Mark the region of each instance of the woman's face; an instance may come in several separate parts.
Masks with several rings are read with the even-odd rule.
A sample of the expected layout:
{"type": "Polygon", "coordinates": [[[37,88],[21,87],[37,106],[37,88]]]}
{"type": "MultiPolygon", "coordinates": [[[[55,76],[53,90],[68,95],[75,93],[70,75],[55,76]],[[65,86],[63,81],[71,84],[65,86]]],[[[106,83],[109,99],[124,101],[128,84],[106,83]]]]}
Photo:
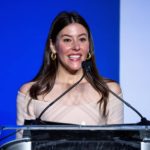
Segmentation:
{"type": "Polygon", "coordinates": [[[59,60],[59,67],[61,67],[67,69],[68,71],[75,72],[81,69],[81,67],[82,61],[86,60],[88,52],[89,52],[89,40],[87,31],[85,27],[80,24],[76,23],[72,23],[61,30],[57,36],[56,42],[55,45],[56,52],[59,60]]]}

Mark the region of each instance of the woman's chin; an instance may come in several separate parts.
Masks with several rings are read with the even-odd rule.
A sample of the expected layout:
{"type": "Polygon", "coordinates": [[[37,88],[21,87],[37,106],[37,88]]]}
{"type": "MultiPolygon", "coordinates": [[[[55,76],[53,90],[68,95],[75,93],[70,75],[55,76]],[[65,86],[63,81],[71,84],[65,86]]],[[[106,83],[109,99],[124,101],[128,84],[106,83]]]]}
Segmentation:
{"type": "Polygon", "coordinates": [[[68,71],[73,74],[77,73],[77,72],[81,71],[82,67],[81,69],[81,65],[80,67],[74,67],[68,68],[68,71]]]}
{"type": "Polygon", "coordinates": [[[61,64],[65,70],[67,70],[69,73],[74,74],[82,70],[81,63],[82,62],[78,63],[73,62],[75,63],[68,62],[64,64],[61,64]]]}

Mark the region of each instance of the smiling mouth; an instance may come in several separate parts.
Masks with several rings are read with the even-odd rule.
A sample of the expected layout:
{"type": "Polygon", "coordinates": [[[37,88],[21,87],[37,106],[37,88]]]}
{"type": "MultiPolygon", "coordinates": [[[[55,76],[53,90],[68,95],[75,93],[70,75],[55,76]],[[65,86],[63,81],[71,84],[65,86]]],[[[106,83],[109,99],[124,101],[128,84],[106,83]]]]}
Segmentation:
{"type": "Polygon", "coordinates": [[[69,55],[68,58],[72,60],[79,60],[81,57],[81,55],[69,55]]]}

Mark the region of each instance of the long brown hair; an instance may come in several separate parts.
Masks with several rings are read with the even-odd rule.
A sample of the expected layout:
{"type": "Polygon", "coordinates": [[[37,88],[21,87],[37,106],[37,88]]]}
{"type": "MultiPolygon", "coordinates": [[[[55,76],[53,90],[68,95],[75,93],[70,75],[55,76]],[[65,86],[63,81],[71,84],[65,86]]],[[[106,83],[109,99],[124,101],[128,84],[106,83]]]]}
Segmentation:
{"type": "MultiPolygon", "coordinates": [[[[96,67],[94,53],[94,49],[92,36],[88,25],[84,19],[78,13],[74,12],[66,12],[66,11],[58,14],[52,23],[48,36],[46,43],[44,56],[43,63],[40,69],[38,74],[36,76],[32,81],[34,81],[34,83],[31,87],[29,93],[31,98],[36,99],[40,95],[44,95],[50,92],[52,89],[55,83],[56,75],[58,68],[58,60],[56,57],[55,61],[50,58],[52,51],[50,48],[50,40],[51,38],[53,45],[56,41],[56,38],[58,34],[63,28],[72,23],[78,23],[85,27],[88,33],[89,42],[90,44],[90,48],[89,50],[91,54],[91,58],[90,60],[92,63],[92,68],[91,68],[95,79],[96,79],[100,82],[105,86],[107,86],[104,79],[100,76],[96,67]]],[[[94,81],[89,77],[87,73],[85,73],[85,77],[87,80],[93,87],[101,96],[101,99],[99,100],[100,108],[102,108],[102,112],[105,117],[106,115],[106,111],[108,96],[108,91],[95,80],[94,81]]]]}

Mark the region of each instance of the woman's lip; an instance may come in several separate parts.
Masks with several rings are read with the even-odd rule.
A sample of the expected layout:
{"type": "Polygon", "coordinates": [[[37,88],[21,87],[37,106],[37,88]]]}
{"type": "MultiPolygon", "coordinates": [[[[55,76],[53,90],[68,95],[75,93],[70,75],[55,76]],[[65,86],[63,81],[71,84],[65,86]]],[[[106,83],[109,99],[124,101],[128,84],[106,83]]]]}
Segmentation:
{"type": "Polygon", "coordinates": [[[81,57],[83,55],[80,53],[71,53],[73,54],[69,54],[68,57],[81,57]]]}
{"type": "Polygon", "coordinates": [[[67,57],[72,58],[80,58],[82,56],[80,55],[70,55],[67,57]]]}
{"type": "Polygon", "coordinates": [[[81,55],[77,54],[72,54],[74,55],[68,55],[69,60],[73,61],[77,61],[81,59],[81,55]]]}

